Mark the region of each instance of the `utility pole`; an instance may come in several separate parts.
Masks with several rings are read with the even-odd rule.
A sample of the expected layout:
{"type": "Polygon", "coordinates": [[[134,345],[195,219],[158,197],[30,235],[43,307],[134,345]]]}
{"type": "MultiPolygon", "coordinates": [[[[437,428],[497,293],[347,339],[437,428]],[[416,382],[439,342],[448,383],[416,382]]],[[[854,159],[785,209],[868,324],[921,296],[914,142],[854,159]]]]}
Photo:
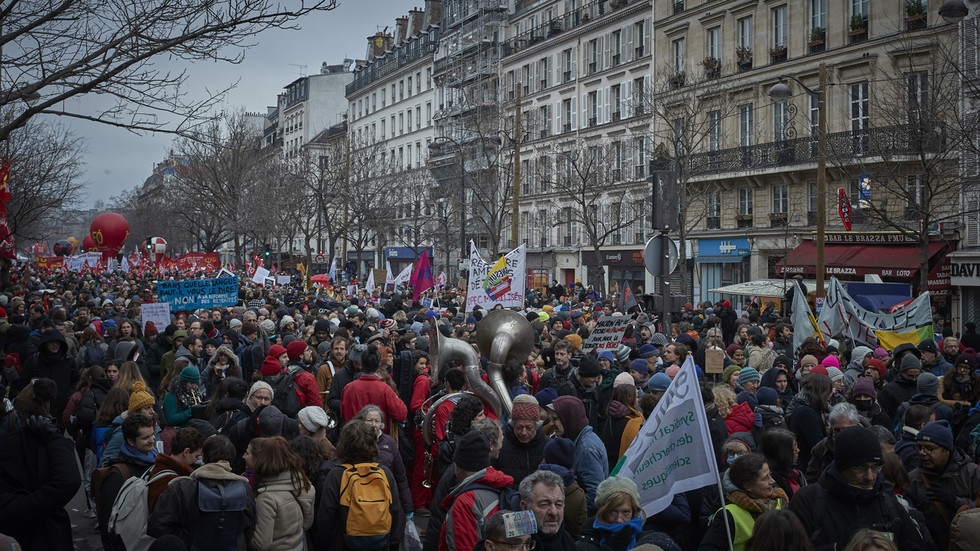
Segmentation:
{"type": "Polygon", "coordinates": [[[516,92],[514,140],[514,149],[512,199],[513,197],[512,208],[511,249],[517,248],[518,245],[519,225],[520,176],[521,150],[520,151],[522,126],[521,117],[521,86],[518,85],[516,92]]]}

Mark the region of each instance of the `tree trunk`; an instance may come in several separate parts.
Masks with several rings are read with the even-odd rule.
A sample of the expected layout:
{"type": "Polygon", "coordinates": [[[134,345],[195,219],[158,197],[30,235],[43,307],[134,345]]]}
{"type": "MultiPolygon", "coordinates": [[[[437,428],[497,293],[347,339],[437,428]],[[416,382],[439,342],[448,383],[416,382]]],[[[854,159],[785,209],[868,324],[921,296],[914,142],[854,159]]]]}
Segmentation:
{"type": "MultiPolygon", "coordinates": [[[[604,273],[599,246],[597,245],[593,245],[593,249],[598,266],[588,265],[589,285],[595,285],[597,291],[600,297],[605,296],[604,273]],[[592,282],[597,279],[598,285],[592,282]]],[[[594,239],[592,243],[596,243],[594,239]]]]}

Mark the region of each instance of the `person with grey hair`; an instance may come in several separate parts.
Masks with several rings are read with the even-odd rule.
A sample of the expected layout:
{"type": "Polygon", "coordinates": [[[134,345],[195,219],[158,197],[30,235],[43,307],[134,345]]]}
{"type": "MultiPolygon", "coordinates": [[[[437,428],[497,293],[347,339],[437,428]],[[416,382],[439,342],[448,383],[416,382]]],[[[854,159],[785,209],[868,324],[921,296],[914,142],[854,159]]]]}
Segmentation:
{"type": "Polygon", "coordinates": [[[383,428],[387,421],[383,412],[379,406],[371,404],[365,406],[354,416],[352,420],[362,420],[369,424],[377,433],[378,456],[375,461],[391,470],[398,488],[399,498],[402,509],[410,522],[413,517],[413,503],[406,469],[393,437],[383,432],[383,428]]]}
{"type": "Polygon", "coordinates": [[[537,470],[526,476],[520,483],[519,489],[522,510],[528,510],[533,511],[537,525],[537,533],[532,538],[537,549],[560,550],[575,550],[575,539],[564,527],[564,507],[565,501],[564,482],[561,476],[554,472],[546,470],[537,470]]]}
{"type": "Polygon", "coordinates": [[[828,416],[829,435],[815,445],[811,453],[810,461],[806,467],[806,479],[812,481],[818,480],[821,474],[830,464],[834,460],[835,452],[834,439],[842,430],[849,427],[862,425],[862,417],[853,404],[845,402],[832,407],[828,416]]]}
{"type": "Polygon", "coordinates": [[[490,457],[492,461],[496,461],[500,455],[503,443],[503,432],[499,421],[485,417],[476,421],[471,424],[471,430],[477,430],[485,437],[490,445],[490,457]]]}

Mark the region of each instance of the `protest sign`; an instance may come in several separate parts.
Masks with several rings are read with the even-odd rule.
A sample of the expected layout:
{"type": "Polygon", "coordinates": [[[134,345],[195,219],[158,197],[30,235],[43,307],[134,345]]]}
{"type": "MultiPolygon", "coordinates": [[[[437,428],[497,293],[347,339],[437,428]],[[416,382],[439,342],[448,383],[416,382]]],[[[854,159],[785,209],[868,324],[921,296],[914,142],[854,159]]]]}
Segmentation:
{"type": "Polygon", "coordinates": [[[676,494],[718,483],[717,461],[713,449],[699,383],[693,363],[685,362],[650,416],[646,421],[613,472],[634,480],[639,491],[640,506],[648,518],[667,508],[676,494]]]}
{"type": "Polygon", "coordinates": [[[505,308],[524,306],[526,275],[526,249],[524,243],[492,263],[485,260],[481,257],[474,243],[470,241],[470,268],[465,311],[472,311],[475,306],[488,310],[499,304],[505,308]]]}
{"type": "Polygon", "coordinates": [[[423,307],[427,308],[431,308],[433,303],[433,299],[429,297],[423,297],[420,302],[423,307]]]}
{"type": "Polygon", "coordinates": [[[170,304],[166,303],[141,303],[141,316],[143,332],[145,332],[147,322],[152,321],[161,334],[169,324],[171,319],[170,314],[170,304]]]}
{"type": "Polygon", "coordinates": [[[825,302],[817,321],[817,326],[825,342],[836,335],[843,334],[864,345],[875,347],[880,343],[874,331],[879,330],[891,333],[901,334],[922,329],[924,334],[932,332],[932,319],[930,293],[926,291],[903,308],[893,313],[882,313],[872,312],[862,307],[848,295],[841,284],[836,278],[831,278],[825,302]]]}
{"type": "Polygon", "coordinates": [[[797,353],[802,344],[807,338],[814,337],[820,340],[823,340],[821,335],[817,328],[815,319],[810,310],[809,305],[804,294],[798,285],[794,282],[797,287],[794,291],[792,302],[792,310],[790,318],[793,328],[792,340],[793,352],[792,356],[795,361],[797,358],[797,353]]]}
{"type": "Polygon", "coordinates": [[[291,275],[277,275],[276,278],[277,283],[281,285],[287,285],[291,283],[291,275]]]}
{"type": "Polygon", "coordinates": [[[157,281],[157,292],[159,302],[169,304],[171,311],[230,306],[238,303],[238,276],[231,277],[177,281],[157,281]]]}
{"type": "Polygon", "coordinates": [[[603,316],[596,323],[595,327],[590,333],[588,338],[583,345],[583,352],[588,353],[596,349],[600,351],[616,349],[620,343],[632,318],[625,316],[603,316]]]}
{"type": "Polygon", "coordinates": [[[264,278],[263,285],[267,287],[272,287],[276,285],[276,280],[274,277],[268,276],[264,278]]]}
{"type": "Polygon", "coordinates": [[[257,284],[263,285],[265,284],[265,280],[270,274],[269,270],[263,267],[259,266],[255,270],[252,276],[251,281],[257,284]]]}
{"type": "Polygon", "coordinates": [[[705,349],[705,373],[712,374],[720,374],[724,372],[724,367],[725,351],[716,347],[705,349]]]}

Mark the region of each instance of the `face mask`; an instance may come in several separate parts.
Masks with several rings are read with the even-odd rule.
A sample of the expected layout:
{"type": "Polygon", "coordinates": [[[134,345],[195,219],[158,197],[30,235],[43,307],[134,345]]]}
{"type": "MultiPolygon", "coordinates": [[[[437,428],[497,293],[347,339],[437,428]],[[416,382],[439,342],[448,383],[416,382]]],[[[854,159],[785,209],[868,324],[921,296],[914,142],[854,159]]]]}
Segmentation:
{"type": "Polygon", "coordinates": [[[873,400],[854,400],[854,404],[857,410],[864,412],[868,411],[872,408],[873,400]]]}

